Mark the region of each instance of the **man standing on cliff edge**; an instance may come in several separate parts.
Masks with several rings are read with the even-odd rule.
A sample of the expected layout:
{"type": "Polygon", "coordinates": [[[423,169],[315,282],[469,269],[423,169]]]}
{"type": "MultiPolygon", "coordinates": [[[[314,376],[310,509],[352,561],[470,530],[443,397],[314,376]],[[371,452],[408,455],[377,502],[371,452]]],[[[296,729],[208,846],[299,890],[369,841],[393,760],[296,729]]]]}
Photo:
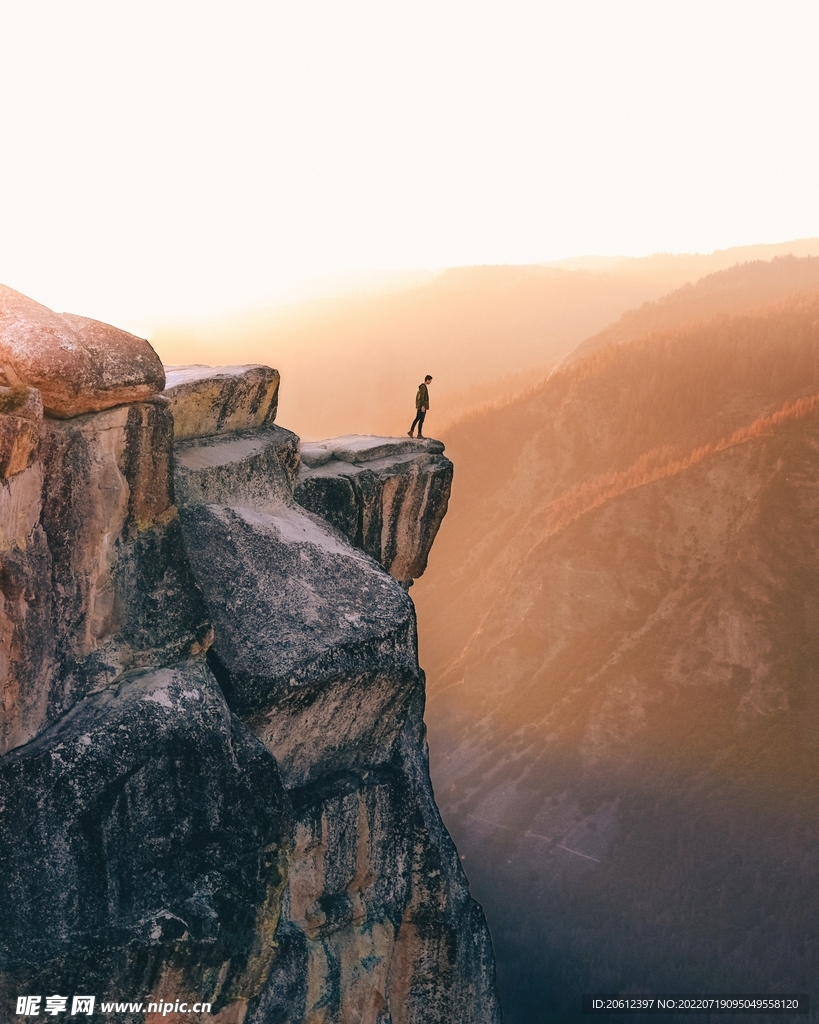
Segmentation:
{"type": "Polygon", "coordinates": [[[418,428],[418,438],[423,438],[424,436],[422,432],[425,415],[429,408],[429,399],[428,384],[433,380],[432,376],[428,375],[424,378],[424,382],[419,385],[416,397],[416,416],[408,433],[408,436],[413,437],[413,432],[417,422],[418,428]]]}

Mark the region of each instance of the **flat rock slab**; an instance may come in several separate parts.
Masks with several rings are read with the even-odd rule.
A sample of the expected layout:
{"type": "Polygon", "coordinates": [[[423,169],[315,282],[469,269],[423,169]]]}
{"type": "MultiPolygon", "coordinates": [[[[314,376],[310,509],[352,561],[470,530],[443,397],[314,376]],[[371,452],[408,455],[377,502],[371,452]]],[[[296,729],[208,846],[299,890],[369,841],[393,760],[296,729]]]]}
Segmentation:
{"type": "Polygon", "coordinates": [[[283,503],[291,501],[299,463],[298,436],[275,425],[262,428],[217,436],[184,440],[175,445],[174,474],[176,504],[189,505],[211,503],[241,507],[258,511],[272,511],[283,503]]]}
{"type": "Polygon", "coordinates": [[[214,619],[215,639],[211,663],[234,711],[249,725],[276,757],[287,786],[300,785],[324,773],[388,760],[402,719],[401,710],[419,686],[413,606],[398,584],[321,520],[292,505],[273,515],[214,505],[181,508],[185,542],[195,577],[214,619]]]}
{"type": "Polygon", "coordinates": [[[277,370],[258,364],[215,367],[197,364],[188,366],[167,366],[165,395],[169,398],[175,423],[175,436],[177,440],[215,435],[259,427],[273,423],[276,417],[280,376],[277,370]]]}
{"type": "Polygon", "coordinates": [[[40,390],[45,412],[54,417],[67,418],[149,398],[164,389],[165,377],[161,361],[148,342],[109,325],[71,314],[58,314],[8,287],[0,284],[0,371],[7,365],[24,384],[40,390]]]}
{"type": "Polygon", "coordinates": [[[304,442],[301,447],[301,457],[305,465],[312,467],[323,465],[331,460],[335,460],[354,464],[364,464],[377,460],[415,454],[443,454],[445,447],[439,440],[427,439],[395,438],[370,435],[345,435],[337,438],[314,442],[304,442]]]}

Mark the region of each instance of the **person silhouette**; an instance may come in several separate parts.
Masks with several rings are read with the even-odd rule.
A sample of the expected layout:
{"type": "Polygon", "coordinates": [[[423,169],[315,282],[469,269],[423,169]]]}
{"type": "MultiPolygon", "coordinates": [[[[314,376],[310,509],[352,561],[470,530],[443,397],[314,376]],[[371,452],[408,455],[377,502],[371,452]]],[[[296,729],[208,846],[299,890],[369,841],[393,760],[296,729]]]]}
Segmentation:
{"type": "Polygon", "coordinates": [[[418,438],[425,438],[422,432],[425,416],[429,408],[429,398],[428,385],[433,379],[431,375],[426,375],[423,382],[418,386],[418,390],[416,396],[416,416],[408,432],[408,436],[413,437],[413,432],[417,423],[418,429],[418,438]]]}

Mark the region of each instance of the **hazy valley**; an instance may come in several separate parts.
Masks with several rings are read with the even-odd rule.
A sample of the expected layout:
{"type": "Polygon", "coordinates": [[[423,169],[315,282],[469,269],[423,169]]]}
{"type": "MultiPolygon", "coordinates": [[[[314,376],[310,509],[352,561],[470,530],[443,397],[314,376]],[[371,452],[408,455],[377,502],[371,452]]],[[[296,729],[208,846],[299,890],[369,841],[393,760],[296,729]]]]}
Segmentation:
{"type": "Polygon", "coordinates": [[[451,507],[432,561],[433,572],[413,592],[419,612],[421,656],[428,678],[427,714],[436,794],[493,933],[504,1013],[511,1024],[576,1013],[580,992],[629,990],[808,991],[817,978],[819,715],[819,550],[815,530],[819,491],[819,305],[813,261],[777,261],[731,269],[628,315],[543,383],[505,406],[466,418],[445,435],[456,468],[451,507]]]}

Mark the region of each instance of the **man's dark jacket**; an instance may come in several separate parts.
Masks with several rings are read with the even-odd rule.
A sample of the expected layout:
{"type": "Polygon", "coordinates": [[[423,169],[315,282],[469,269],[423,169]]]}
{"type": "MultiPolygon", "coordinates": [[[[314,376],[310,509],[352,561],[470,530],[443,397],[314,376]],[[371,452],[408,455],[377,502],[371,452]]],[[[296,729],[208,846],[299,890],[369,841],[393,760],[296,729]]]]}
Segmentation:
{"type": "Polygon", "coordinates": [[[423,407],[428,410],[429,408],[429,395],[427,385],[424,383],[420,383],[416,397],[416,410],[419,410],[423,407]]]}

